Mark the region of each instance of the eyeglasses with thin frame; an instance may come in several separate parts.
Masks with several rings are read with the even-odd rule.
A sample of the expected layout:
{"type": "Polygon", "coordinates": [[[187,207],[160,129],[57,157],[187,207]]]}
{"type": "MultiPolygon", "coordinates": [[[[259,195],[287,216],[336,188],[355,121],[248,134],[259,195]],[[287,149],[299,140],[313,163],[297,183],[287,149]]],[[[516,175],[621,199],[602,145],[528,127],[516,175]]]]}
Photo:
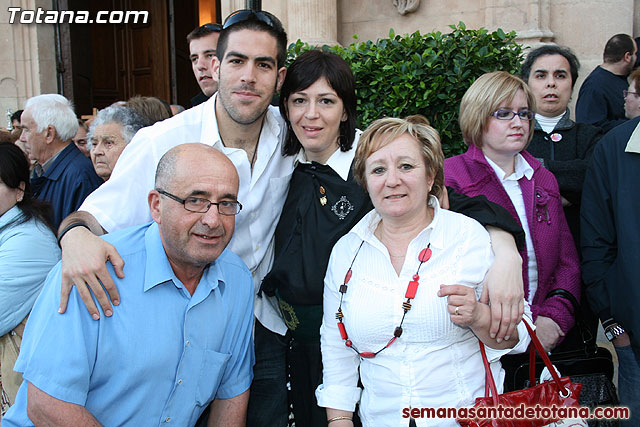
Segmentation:
{"type": "Polygon", "coordinates": [[[623,90],[623,97],[625,98],[630,94],[632,94],[636,96],[637,97],[639,96],[638,92],[631,91],[625,90],[623,90]]]}
{"type": "Polygon", "coordinates": [[[535,115],[534,111],[528,110],[521,110],[517,112],[510,110],[504,109],[500,109],[490,114],[490,115],[500,120],[512,120],[516,115],[520,117],[521,120],[525,120],[530,121],[534,119],[535,115]]]}
{"type": "Polygon", "coordinates": [[[204,198],[194,197],[191,196],[184,199],[178,197],[161,189],[156,189],[157,192],[182,204],[186,210],[193,212],[202,213],[208,212],[212,205],[216,206],[219,214],[229,216],[237,215],[241,211],[242,207],[241,203],[234,201],[221,201],[216,203],[204,198]]]}
{"type": "Polygon", "coordinates": [[[264,23],[278,32],[285,32],[279,20],[273,15],[268,12],[264,11],[249,9],[244,9],[242,10],[238,10],[234,12],[226,18],[222,26],[224,30],[237,23],[252,20],[259,21],[264,23]]]}

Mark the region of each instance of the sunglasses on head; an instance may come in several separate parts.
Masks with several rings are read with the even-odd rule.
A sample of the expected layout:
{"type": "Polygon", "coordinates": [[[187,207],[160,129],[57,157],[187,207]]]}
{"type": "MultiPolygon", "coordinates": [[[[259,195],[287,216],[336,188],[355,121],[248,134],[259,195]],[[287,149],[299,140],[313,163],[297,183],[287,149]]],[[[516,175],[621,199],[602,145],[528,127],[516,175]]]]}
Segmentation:
{"type": "Polygon", "coordinates": [[[279,20],[273,15],[268,12],[249,9],[242,9],[234,12],[226,18],[222,26],[222,29],[226,29],[237,23],[251,20],[263,22],[278,32],[283,32],[284,30],[279,20]]]}
{"type": "Polygon", "coordinates": [[[201,28],[205,28],[213,31],[218,32],[222,31],[223,28],[222,25],[221,25],[217,23],[208,23],[203,25],[202,24],[201,28]]]}

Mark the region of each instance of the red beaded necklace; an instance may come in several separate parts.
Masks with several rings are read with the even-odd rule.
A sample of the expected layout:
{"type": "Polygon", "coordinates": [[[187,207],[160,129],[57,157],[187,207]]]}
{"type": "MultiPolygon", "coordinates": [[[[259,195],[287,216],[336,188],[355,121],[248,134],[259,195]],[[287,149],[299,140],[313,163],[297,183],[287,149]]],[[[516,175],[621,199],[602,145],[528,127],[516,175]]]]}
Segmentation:
{"type": "Polygon", "coordinates": [[[395,340],[401,336],[403,331],[402,326],[406,315],[411,308],[410,300],[415,298],[419,283],[419,272],[422,264],[428,261],[432,254],[430,247],[430,242],[419,254],[418,259],[420,263],[416,271],[408,285],[405,295],[406,300],[402,305],[404,312],[399,326],[395,328],[393,336],[386,345],[376,352],[361,352],[353,345],[352,341],[348,339],[348,335],[343,321],[344,315],[341,308],[344,296],[348,288],[347,284],[350,280],[352,275],[352,267],[364,243],[364,240],[360,245],[345,276],[343,284],[340,286],[339,291],[341,294],[339,307],[336,316],[338,328],[340,332],[341,337],[344,341],[346,346],[354,350],[361,358],[373,358],[378,354],[390,346],[395,340]]]}

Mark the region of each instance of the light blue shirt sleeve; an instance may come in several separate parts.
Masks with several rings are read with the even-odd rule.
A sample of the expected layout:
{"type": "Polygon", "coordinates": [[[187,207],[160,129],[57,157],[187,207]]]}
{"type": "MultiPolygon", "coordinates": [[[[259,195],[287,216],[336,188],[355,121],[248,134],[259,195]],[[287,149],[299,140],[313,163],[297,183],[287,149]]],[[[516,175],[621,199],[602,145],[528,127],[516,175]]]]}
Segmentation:
{"type": "MultiPolygon", "coordinates": [[[[10,226],[0,232],[0,336],[4,335],[17,326],[29,313],[41,289],[49,271],[60,259],[60,250],[53,234],[44,224],[32,219],[24,223],[14,226],[10,226]]],[[[19,207],[14,207],[0,217],[0,228],[20,215],[19,207]]]]}
{"type": "Polygon", "coordinates": [[[91,375],[96,358],[99,326],[104,320],[95,321],[91,318],[74,287],[70,295],[67,311],[62,315],[57,312],[60,298],[61,263],[58,263],[50,273],[27,324],[19,356],[14,369],[23,373],[24,379],[54,398],[84,406],[89,389],[91,375]]]}
{"type": "Polygon", "coordinates": [[[237,293],[237,310],[233,311],[237,321],[231,324],[236,324],[234,343],[231,353],[231,357],[228,363],[215,398],[228,399],[237,396],[248,390],[253,378],[253,367],[255,362],[253,337],[254,313],[253,281],[251,275],[246,268],[242,282],[236,281],[229,285],[241,287],[243,292],[237,293]]]}

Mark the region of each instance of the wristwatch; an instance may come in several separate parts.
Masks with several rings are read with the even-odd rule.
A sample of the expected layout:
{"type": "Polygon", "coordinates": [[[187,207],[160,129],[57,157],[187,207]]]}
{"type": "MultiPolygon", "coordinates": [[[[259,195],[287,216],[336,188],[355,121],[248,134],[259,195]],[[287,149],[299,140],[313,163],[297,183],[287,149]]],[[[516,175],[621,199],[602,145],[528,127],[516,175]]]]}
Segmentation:
{"type": "Polygon", "coordinates": [[[617,323],[612,323],[606,327],[604,331],[606,337],[609,341],[613,341],[614,339],[618,337],[625,332],[624,328],[617,323]]]}

